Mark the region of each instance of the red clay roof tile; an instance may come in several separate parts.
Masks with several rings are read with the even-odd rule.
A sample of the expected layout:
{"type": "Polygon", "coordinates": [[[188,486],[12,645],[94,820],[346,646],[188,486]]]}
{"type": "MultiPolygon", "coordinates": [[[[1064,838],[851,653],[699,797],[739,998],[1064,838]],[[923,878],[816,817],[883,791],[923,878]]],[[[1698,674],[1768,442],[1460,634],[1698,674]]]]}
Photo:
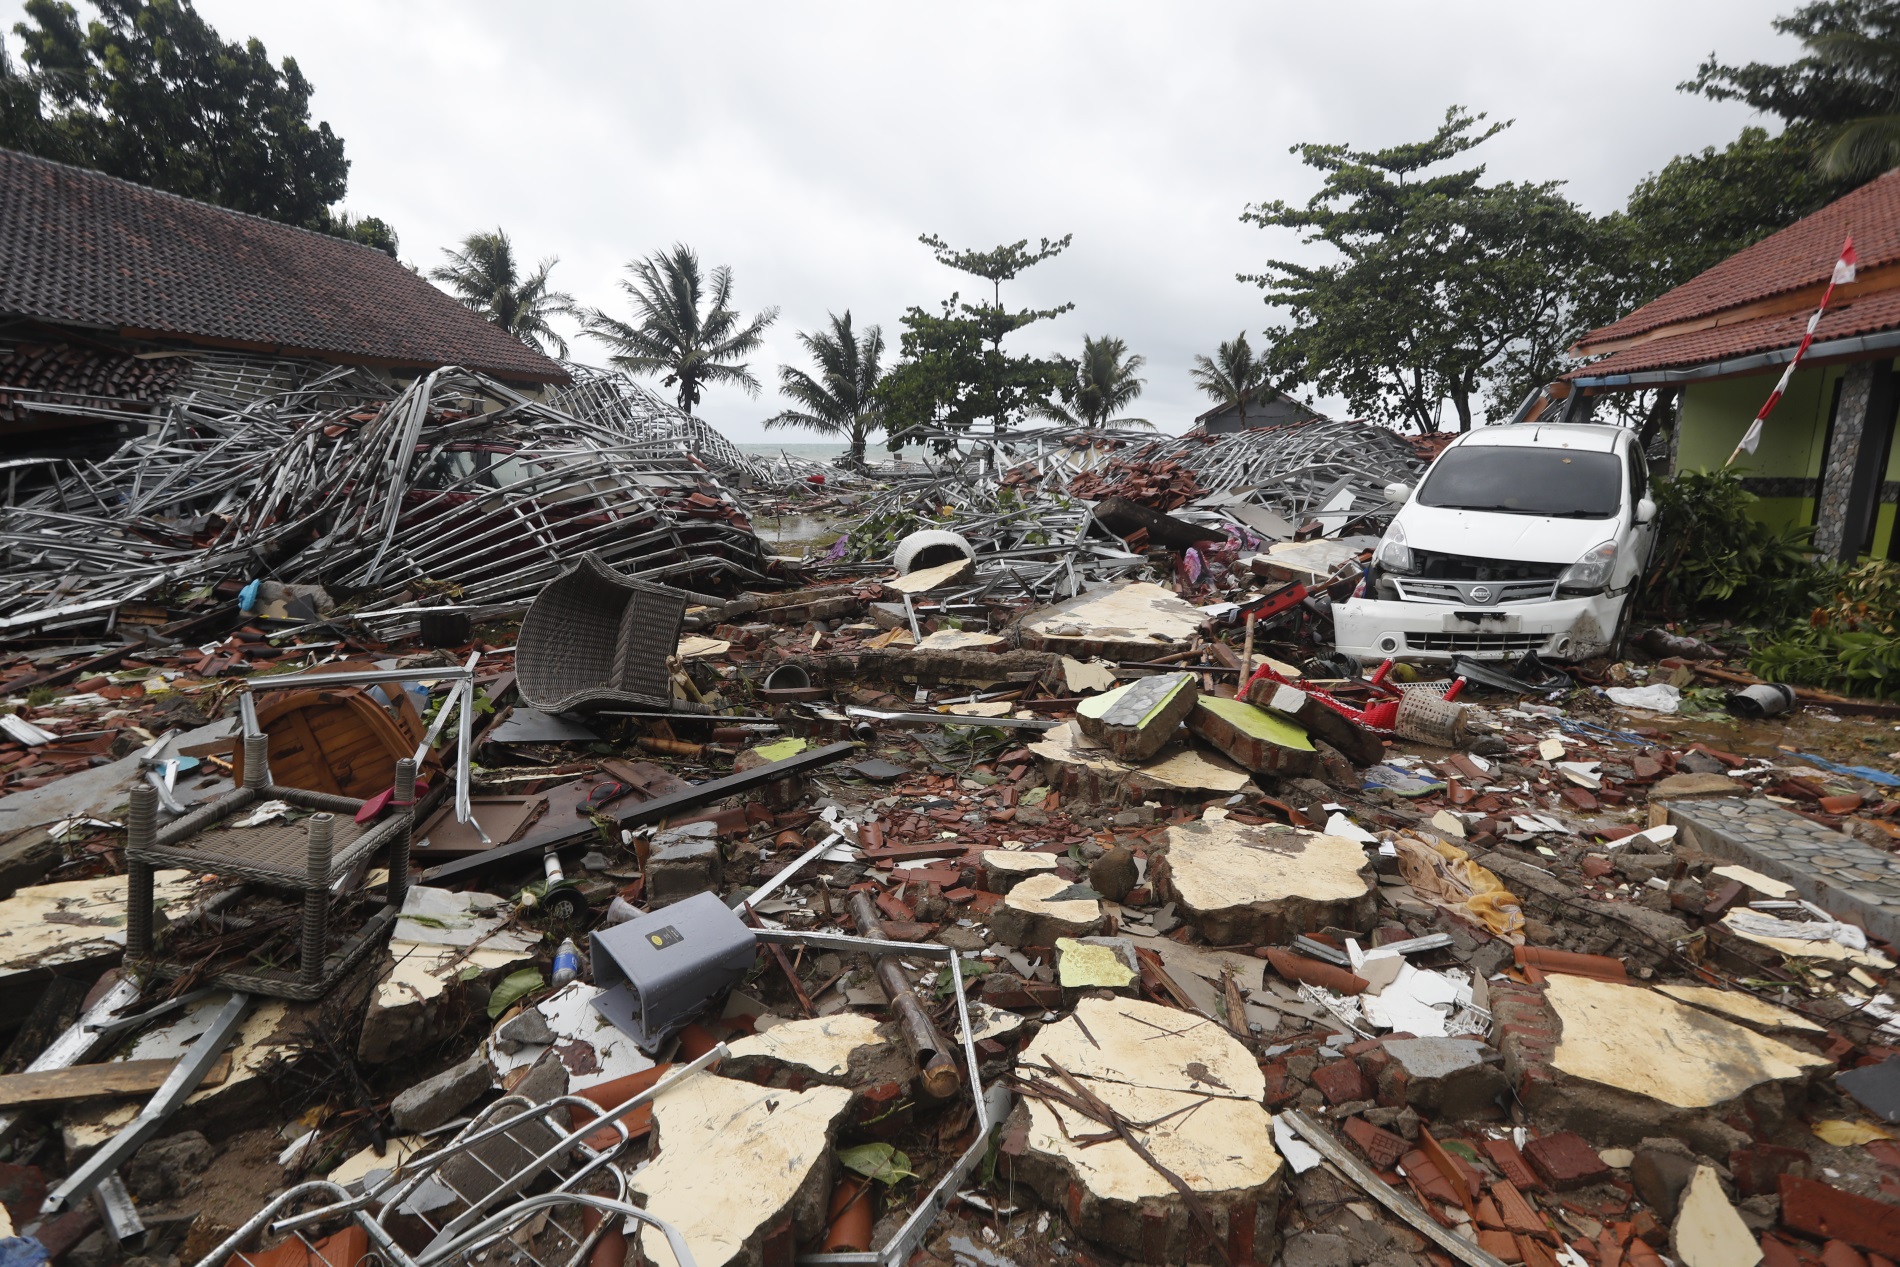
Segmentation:
{"type": "Polygon", "coordinates": [[[0,313],[61,323],[412,367],[457,365],[514,381],[567,382],[560,365],[488,323],[379,250],[15,152],[0,149],[0,313]]]}
{"type": "Polygon", "coordinates": [[[1720,312],[1826,281],[1848,235],[1852,234],[1862,271],[1900,260],[1900,172],[1897,168],[1788,227],[1743,250],[1611,324],[1579,338],[1577,348],[1586,352],[1594,345],[1619,341],[1668,325],[1707,317],[1720,312]]]}

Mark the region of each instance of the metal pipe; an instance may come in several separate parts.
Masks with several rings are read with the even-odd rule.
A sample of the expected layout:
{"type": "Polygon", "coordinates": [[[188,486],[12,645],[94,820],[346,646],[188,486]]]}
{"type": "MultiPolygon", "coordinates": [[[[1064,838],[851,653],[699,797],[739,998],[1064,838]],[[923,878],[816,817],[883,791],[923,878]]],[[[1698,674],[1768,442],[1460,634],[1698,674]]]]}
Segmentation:
{"type": "MultiPolygon", "coordinates": [[[[962,1079],[948,1044],[924,1010],[900,965],[892,957],[878,957],[874,963],[877,977],[898,1019],[900,1027],[919,1067],[923,1089],[932,1099],[945,1100],[957,1095],[962,1079]]],[[[851,911],[860,935],[870,940],[887,940],[868,893],[858,892],[851,896],[851,911]]]]}

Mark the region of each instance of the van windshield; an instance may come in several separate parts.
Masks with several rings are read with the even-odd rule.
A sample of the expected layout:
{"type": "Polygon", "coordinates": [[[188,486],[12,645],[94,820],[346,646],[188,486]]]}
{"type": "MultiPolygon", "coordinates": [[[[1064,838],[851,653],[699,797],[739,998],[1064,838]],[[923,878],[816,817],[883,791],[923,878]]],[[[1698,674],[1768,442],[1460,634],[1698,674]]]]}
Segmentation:
{"type": "Polygon", "coordinates": [[[1621,464],[1613,453],[1526,446],[1463,445],[1444,452],[1417,495],[1421,504],[1442,508],[1567,518],[1601,519],[1616,516],[1621,504],[1621,464]]]}

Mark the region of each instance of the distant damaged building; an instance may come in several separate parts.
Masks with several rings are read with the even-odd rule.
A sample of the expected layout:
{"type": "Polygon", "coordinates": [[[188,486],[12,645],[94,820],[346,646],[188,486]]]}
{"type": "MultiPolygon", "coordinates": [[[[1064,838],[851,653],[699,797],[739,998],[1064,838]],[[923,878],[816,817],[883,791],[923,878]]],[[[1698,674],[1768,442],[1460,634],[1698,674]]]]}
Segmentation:
{"type": "Polygon", "coordinates": [[[208,584],[229,599],[259,580],[326,585],[384,632],[414,625],[418,606],[450,606],[478,615],[516,610],[567,563],[590,551],[624,572],[703,584],[761,575],[764,553],[722,475],[747,473],[732,445],[620,375],[559,364],[496,328],[380,251],[24,155],[0,150],[0,569],[0,634],[122,620],[135,602],[143,619],[163,621],[208,584]]]}
{"type": "Polygon", "coordinates": [[[486,322],[389,256],[372,248],[20,153],[0,150],[0,438],[12,453],[111,440],[128,420],[149,416],[167,393],[242,372],[259,377],[259,359],[288,361],[278,376],[285,384],[310,368],[365,366],[393,383],[442,366],[458,365],[532,393],[570,380],[562,366],[486,322]]]}

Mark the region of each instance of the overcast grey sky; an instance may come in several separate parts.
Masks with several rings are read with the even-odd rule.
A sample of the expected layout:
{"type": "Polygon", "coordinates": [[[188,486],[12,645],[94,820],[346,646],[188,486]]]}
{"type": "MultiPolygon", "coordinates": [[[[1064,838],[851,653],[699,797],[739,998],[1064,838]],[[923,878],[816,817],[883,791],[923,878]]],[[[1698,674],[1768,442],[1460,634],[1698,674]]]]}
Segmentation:
{"type": "MultiPolygon", "coordinates": [[[[700,411],[735,440],[767,438],[758,423],[777,410],[776,366],[801,359],[794,335],[849,307],[860,324],[881,323],[894,347],[905,307],[932,304],[973,280],[937,265],[916,237],[930,231],[968,248],[1073,232],[1075,245],[1003,292],[1012,305],[1076,304],[1072,313],[1016,337],[1025,350],[1076,351],[1084,333],[1117,335],[1148,359],[1139,413],[1176,432],[1206,406],[1187,378],[1192,355],[1268,322],[1258,291],[1234,276],[1297,249],[1293,235],[1238,223],[1247,202],[1306,199],[1317,181],[1287,150],[1303,140],[1378,146],[1426,137],[1453,102],[1516,124],[1477,152],[1496,178],[1568,180],[1570,195],[1595,212],[1620,206],[1634,182],[1678,153],[1732,140],[1751,112],[1675,91],[1712,49],[1730,62],[1798,54],[1768,23],[1798,0],[1599,0],[1595,3],[1252,3],[665,4],[196,0],[225,38],[260,37],[274,57],[293,55],[315,87],[313,112],[345,138],[351,169],[347,208],[387,219],[400,231],[403,259],[428,268],[467,231],[502,225],[525,256],[559,255],[555,281],[584,302],[625,312],[615,285],[625,261],[682,240],[735,271],[738,305],[782,309],[753,365],[765,394],[715,389],[700,411]]],[[[576,340],[580,360],[600,360],[599,345],[576,340]]]]}

